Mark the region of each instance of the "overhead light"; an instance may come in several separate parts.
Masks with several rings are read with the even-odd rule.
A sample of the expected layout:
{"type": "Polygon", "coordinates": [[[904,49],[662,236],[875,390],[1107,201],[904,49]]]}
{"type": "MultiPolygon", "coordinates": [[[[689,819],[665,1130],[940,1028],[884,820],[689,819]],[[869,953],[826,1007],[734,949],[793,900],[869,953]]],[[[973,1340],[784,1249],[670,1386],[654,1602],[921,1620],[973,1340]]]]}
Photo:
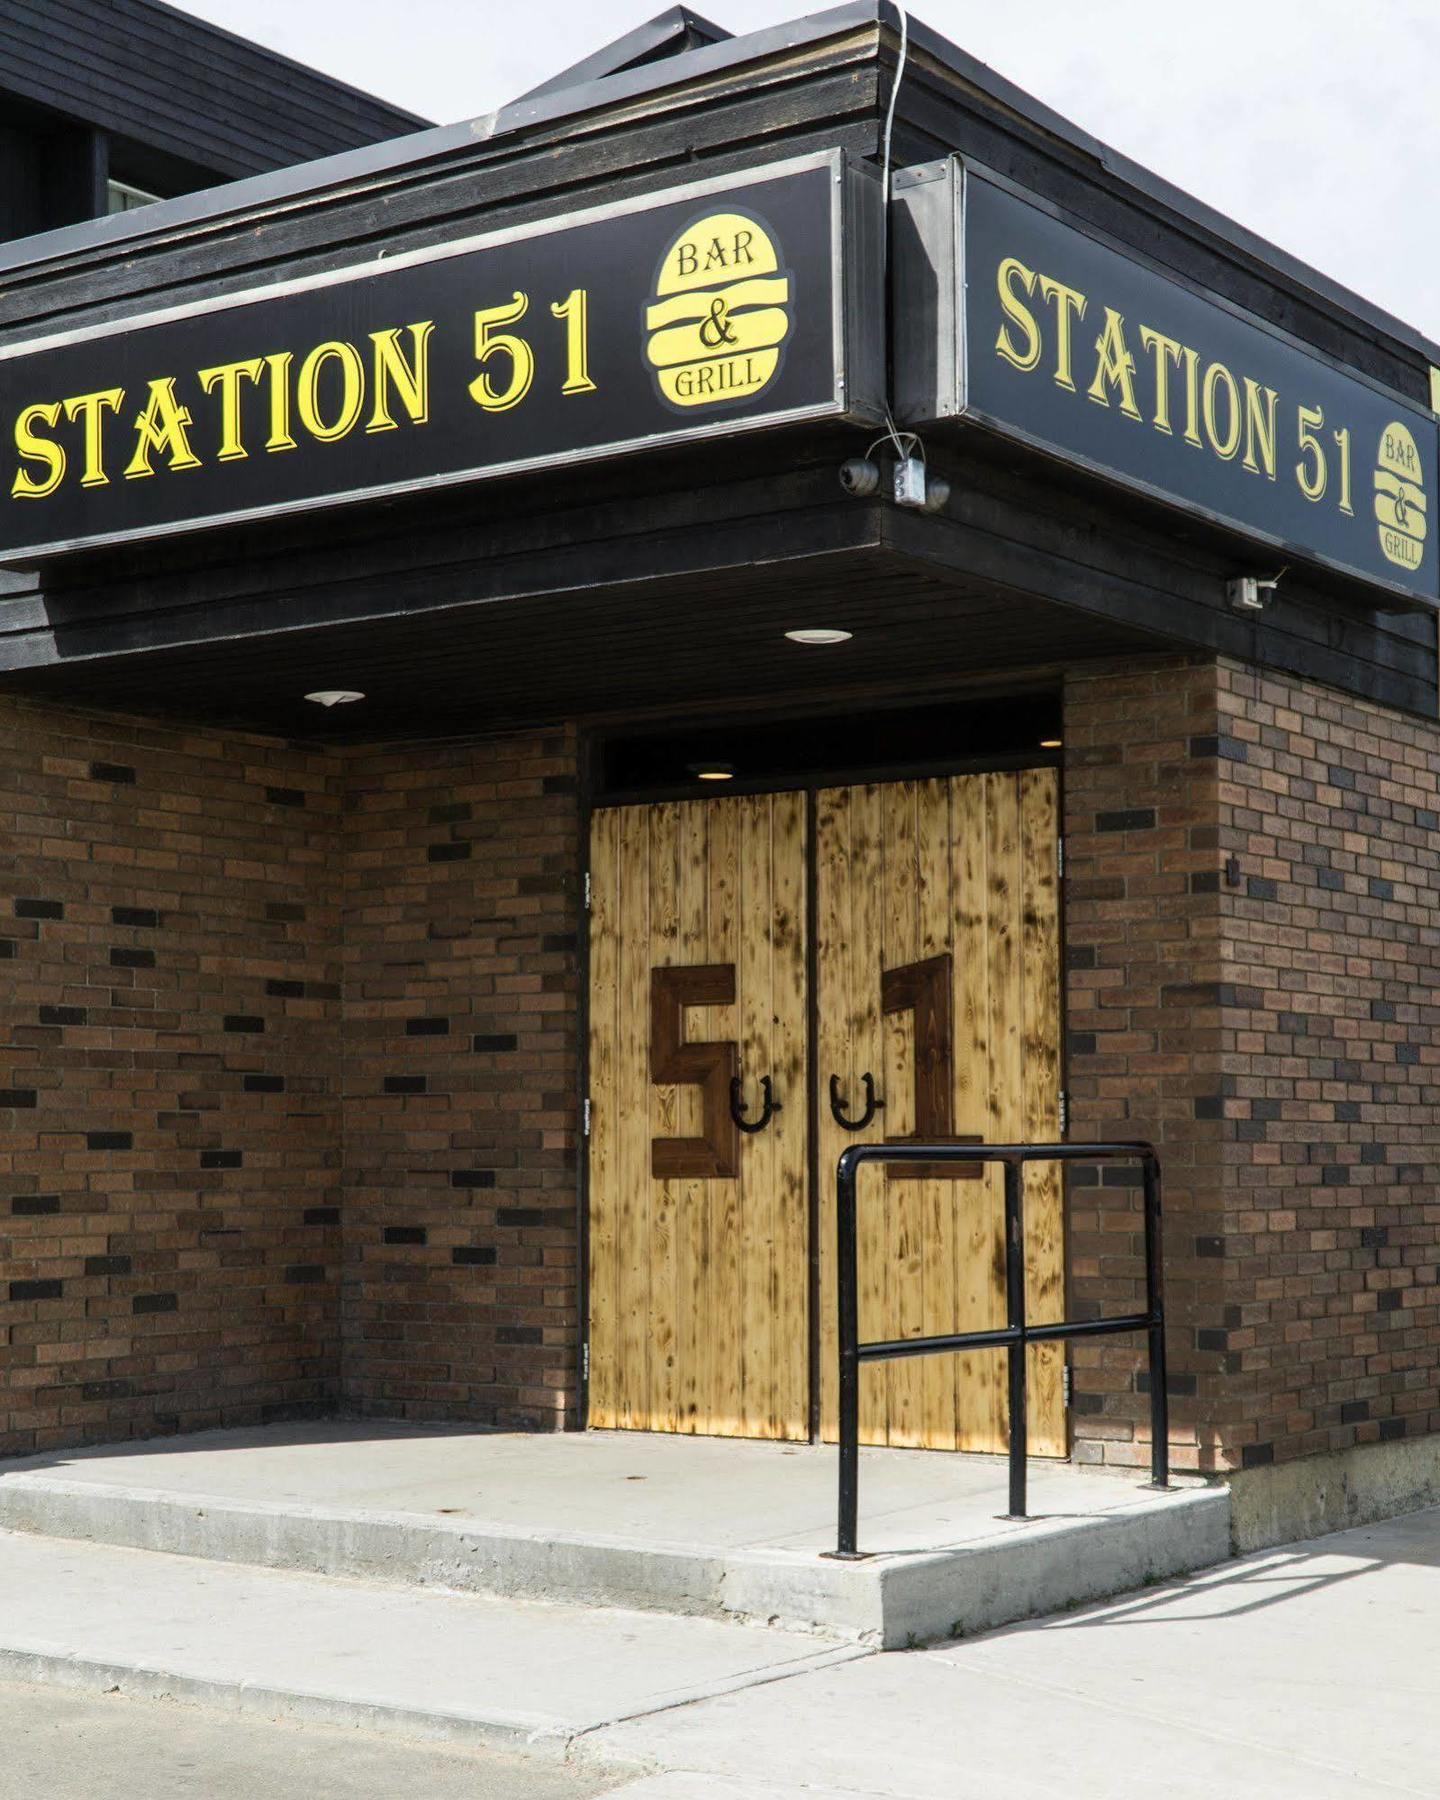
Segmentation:
{"type": "Polygon", "coordinates": [[[329,708],[339,705],[354,703],[366,699],[365,694],[357,690],[320,690],[308,693],[303,697],[308,701],[329,708]]]}
{"type": "Polygon", "coordinates": [[[1046,749],[1057,749],[1062,747],[1063,740],[1059,738],[1047,738],[1040,741],[1039,747],[1046,749]]]}
{"type": "Polygon", "coordinates": [[[690,773],[700,780],[707,781],[727,781],[734,778],[735,770],[733,764],[715,761],[687,764],[690,773]]]}
{"type": "Polygon", "coordinates": [[[848,630],[835,628],[806,628],[786,631],[784,635],[790,641],[805,645],[830,645],[842,643],[852,639],[853,633],[848,630]]]}

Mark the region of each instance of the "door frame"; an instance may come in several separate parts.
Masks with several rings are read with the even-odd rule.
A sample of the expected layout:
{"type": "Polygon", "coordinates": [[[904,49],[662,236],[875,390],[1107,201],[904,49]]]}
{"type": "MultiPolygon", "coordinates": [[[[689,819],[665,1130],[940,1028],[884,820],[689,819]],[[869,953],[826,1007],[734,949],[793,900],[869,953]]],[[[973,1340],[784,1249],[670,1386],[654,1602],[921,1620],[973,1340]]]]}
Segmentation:
{"type": "MultiPolygon", "coordinates": [[[[601,809],[743,795],[796,792],[804,794],[808,853],[806,861],[806,1065],[808,1121],[807,1282],[808,1442],[821,1443],[820,1292],[821,1287],[818,1053],[818,877],[813,850],[819,792],[835,787],[935,779],[1035,768],[1053,768],[1057,775],[1060,823],[1064,821],[1064,755],[1053,750],[943,759],[939,761],[869,764],[807,772],[804,777],[730,781],[718,794],[699,794],[693,781],[643,790],[598,791],[596,744],[612,730],[582,729],[577,749],[579,780],[578,833],[580,928],[577,934],[577,1085],[575,1098],[578,1133],[576,1200],[577,1219],[578,1417],[575,1430],[589,1429],[590,1280],[589,1141],[583,1116],[589,1093],[591,983],[590,978],[590,852],[593,815],[601,809]]],[[[1066,928],[1064,863],[1057,873],[1057,931],[1060,974],[1058,1066],[1063,1090],[1068,1091],[1068,1033],[1066,1027],[1066,928]]],[[[1071,1265],[1069,1212],[1062,1204],[1062,1262],[1068,1291],[1071,1265]]],[[[1067,1456],[1073,1441],[1069,1406],[1063,1414],[1067,1456]]],[[[677,724],[702,722],[683,718],[677,724]]]]}

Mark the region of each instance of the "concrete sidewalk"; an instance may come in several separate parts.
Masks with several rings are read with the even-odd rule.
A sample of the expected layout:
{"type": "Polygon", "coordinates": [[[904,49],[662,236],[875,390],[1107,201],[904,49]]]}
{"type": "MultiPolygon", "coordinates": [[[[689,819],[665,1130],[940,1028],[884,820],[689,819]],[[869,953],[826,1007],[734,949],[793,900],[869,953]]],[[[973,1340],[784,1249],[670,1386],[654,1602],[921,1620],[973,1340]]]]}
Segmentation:
{"type": "Polygon", "coordinates": [[[1230,1553],[1228,1490],[1193,1482],[1157,1495],[1134,1476],[1083,1472],[1060,1462],[1031,1462],[1030,1518],[1008,1520],[1004,1458],[867,1449],[861,1463],[861,1563],[834,1561],[837,1464],[834,1448],[630,1433],[514,1434],[372,1423],[330,1422],[211,1432],[0,1464],[0,1528],[271,1567],[435,1585],[495,1595],[647,1609],[757,1623],[891,1648],[1049,1611],[1224,1560],[1230,1553]]]}
{"type": "Polygon", "coordinates": [[[1356,1796],[1440,1796],[1440,1509],[1259,1555],[1099,1606],[922,1651],[886,1654],[713,1621],[513,1601],[223,1564],[0,1532],[0,1677],[195,1701],[260,1718],[277,1716],[471,1745],[530,1749],[600,1772],[631,1770],[634,1800],[813,1800],[829,1795],[914,1800],[1196,1800],[1356,1800],[1356,1796]]]}

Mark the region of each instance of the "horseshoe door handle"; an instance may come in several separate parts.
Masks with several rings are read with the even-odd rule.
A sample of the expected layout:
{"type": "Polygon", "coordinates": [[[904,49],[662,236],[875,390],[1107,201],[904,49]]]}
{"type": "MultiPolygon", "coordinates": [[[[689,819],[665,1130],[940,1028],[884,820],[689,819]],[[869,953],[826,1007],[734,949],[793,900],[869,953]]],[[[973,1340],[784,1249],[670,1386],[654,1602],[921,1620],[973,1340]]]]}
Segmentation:
{"type": "Polygon", "coordinates": [[[742,1097],[742,1081],[739,1076],[733,1077],[730,1084],[730,1112],[733,1123],[741,1132],[752,1135],[763,1131],[770,1123],[776,1113],[783,1109],[781,1102],[774,1099],[771,1077],[767,1075],[760,1078],[762,1110],[759,1118],[751,1123],[746,1120],[748,1106],[742,1097]]]}
{"type": "Polygon", "coordinates": [[[843,1099],[840,1092],[840,1077],[832,1073],[829,1082],[829,1097],[831,1112],[837,1124],[847,1131],[858,1131],[866,1129],[886,1103],[876,1095],[874,1077],[867,1070],[862,1077],[865,1100],[864,1110],[859,1118],[853,1119],[847,1116],[843,1099]]]}

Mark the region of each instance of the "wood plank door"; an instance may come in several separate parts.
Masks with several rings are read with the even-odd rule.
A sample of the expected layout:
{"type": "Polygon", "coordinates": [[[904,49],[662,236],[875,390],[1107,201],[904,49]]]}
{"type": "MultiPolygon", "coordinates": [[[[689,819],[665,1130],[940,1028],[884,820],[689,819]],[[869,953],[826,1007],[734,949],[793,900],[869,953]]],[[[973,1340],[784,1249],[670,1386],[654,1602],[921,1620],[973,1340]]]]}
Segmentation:
{"type": "Polygon", "coordinates": [[[598,810],[592,825],[589,1203],[589,1416],[592,1426],[773,1438],[804,1438],[808,1412],[808,1166],[805,797],[789,793],[598,810]],[[747,1130],[763,1117],[761,1077],[778,1108],[762,1130],[747,1130]],[[738,1076],[743,1108],[738,1125],[730,1110],[730,1083],[738,1076]]]}
{"type": "MultiPolygon", "coordinates": [[[[912,1136],[1031,1141],[1058,1137],[1060,1007],[1056,773],[1038,769],[822,790],[816,815],[822,1426],[833,1439],[836,1418],[835,1165],[846,1144],[912,1136]],[[831,1115],[830,1077],[848,1119],[864,1118],[867,1072],[882,1106],[865,1129],[848,1131],[831,1115]]],[[[859,1193],[859,1296],[861,1341],[1004,1325],[1002,1172],[972,1165],[964,1178],[937,1180],[862,1171],[859,1193]]],[[[1005,1354],[989,1351],[889,1361],[861,1367],[861,1433],[866,1443],[992,1451],[1006,1448],[1005,1354]]],[[[1036,1322],[1063,1318],[1063,1234],[1058,1167],[1032,1164],[1026,1171],[1027,1310],[1036,1322]]],[[[1033,1455],[1066,1454],[1061,1346],[1041,1345],[1030,1350],[1029,1448],[1033,1455]]]]}

